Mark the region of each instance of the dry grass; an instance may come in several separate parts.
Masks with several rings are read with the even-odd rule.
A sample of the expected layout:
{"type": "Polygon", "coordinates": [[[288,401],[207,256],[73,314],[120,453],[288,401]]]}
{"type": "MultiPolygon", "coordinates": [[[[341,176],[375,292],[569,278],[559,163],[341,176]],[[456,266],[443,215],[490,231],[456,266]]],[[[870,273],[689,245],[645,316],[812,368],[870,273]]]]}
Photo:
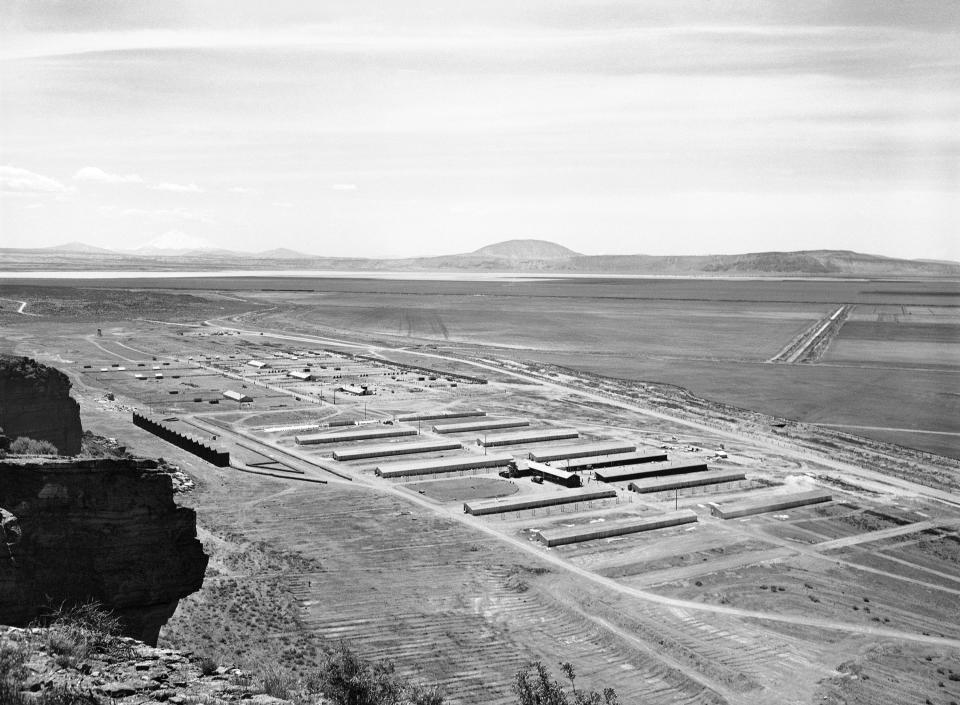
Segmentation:
{"type": "Polygon", "coordinates": [[[73,668],[93,654],[113,660],[124,660],[132,657],[131,649],[115,638],[120,632],[120,621],[97,603],[90,602],[68,608],[61,607],[51,611],[38,620],[38,624],[47,628],[38,633],[24,632],[18,640],[7,640],[0,644],[0,704],[5,705],[98,705],[98,701],[90,695],[78,692],[62,684],[54,685],[29,696],[25,695],[20,689],[28,673],[27,662],[34,651],[42,650],[53,656],[55,664],[61,668],[73,668]]]}
{"type": "Polygon", "coordinates": [[[276,661],[287,664],[296,677],[302,677],[317,664],[317,640],[303,624],[301,607],[285,578],[285,574],[317,570],[316,566],[297,555],[280,552],[246,541],[241,536],[226,533],[206,542],[206,549],[212,558],[202,590],[181,601],[176,612],[161,634],[161,645],[203,653],[218,663],[233,663],[246,670],[260,671],[264,663],[276,661]]]}
{"type": "Polygon", "coordinates": [[[116,658],[127,658],[130,654],[130,649],[113,638],[121,633],[121,624],[119,619],[95,602],[89,602],[72,607],[60,607],[47,613],[36,622],[40,625],[48,627],[43,634],[45,649],[54,656],[58,666],[69,667],[97,652],[116,658]]]}

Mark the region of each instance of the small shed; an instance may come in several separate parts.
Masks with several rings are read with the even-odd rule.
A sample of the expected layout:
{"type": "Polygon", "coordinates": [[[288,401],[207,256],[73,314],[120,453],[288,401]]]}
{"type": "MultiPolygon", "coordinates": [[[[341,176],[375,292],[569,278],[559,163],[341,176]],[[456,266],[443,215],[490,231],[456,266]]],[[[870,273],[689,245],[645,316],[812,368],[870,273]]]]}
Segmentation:
{"type": "Polygon", "coordinates": [[[232,390],[228,390],[223,392],[222,396],[227,399],[241,403],[246,403],[253,402],[253,398],[248,395],[232,390]]]}

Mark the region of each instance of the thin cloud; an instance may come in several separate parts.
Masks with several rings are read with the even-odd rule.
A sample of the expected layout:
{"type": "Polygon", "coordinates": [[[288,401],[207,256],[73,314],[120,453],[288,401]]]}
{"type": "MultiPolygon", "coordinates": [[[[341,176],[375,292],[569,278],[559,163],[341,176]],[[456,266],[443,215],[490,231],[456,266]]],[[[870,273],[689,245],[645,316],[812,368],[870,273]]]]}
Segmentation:
{"type": "Polygon", "coordinates": [[[524,231],[588,250],[633,251],[639,233],[669,249],[749,251],[775,231],[779,248],[805,248],[817,233],[829,232],[844,249],[874,249],[889,241],[888,253],[948,259],[957,224],[955,196],[935,196],[875,215],[856,195],[873,193],[882,206],[908,187],[936,194],[956,193],[957,38],[960,3],[954,0],[766,4],[663,0],[586,3],[579,0],[467,3],[382,8],[376,22],[354,4],[296,3],[296,22],[284,3],[235,3],[226,19],[220,7],[149,21],[159,3],[106,2],[102,14],[47,0],[8,4],[32,15],[0,42],[0,65],[5,89],[4,125],[11,142],[31,146],[30,166],[78,188],[38,195],[20,192],[3,198],[48,202],[48,212],[18,209],[2,222],[0,238],[28,242],[42,213],[45,232],[70,232],[69,239],[112,238],[121,245],[134,233],[207,227],[235,245],[256,247],[257,237],[284,222],[275,244],[294,248],[314,235],[317,216],[332,217],[342,254],[381,250],[398,231],[412,251],[465,251],[468,237],[482,244],[491,233],[524,231]],[[116,171],[134,167],[145,176],[138,186],[109,186],[70,180],[77,164],[99,162],[116,171]],[[204,185],[205,193],[159,187],[159,177],[204,185]],[[746,198],[688,196],[734,190],[762,195],[757,204],[746,198]],[[4,62],[2,56],[75,55],[60,60],[4,62]],[[105,217],[96,212],[106,191],[119,210],[105,217]],[[149,130],[158,115],[181,129],[149,130]],[[786,196],[826,192],[837,197],[811,196],[796,206],[786,196]],[[127,85],[163,87],[130,98],[127,85]],[[260,13],[277,12],[287,20],[261,21],[260,13]],[[185,205],[198,215],[162,210],[185,205]],[[780,205],[784,215],[766,212],[768,202],[780,205]]]}
{"type": "Polygon", "coordinates": [[[173,229],[165,232],[148,242],[142,249],[147,248],[165,250],[179,250],[208,249],[212,247],[212,243],[201,237],[195,236],[178,229],[173,229]]]}
{"type": "Polygon", "coordinates": [[[58,180],[21,168],[6,165],[0,167],[0,191],[5,194],[18,195],[37,193],[63,193],[69,189],[58,180]]]}
{"type": "Polygon", "coordinates": [[[202,193],[203,189],[194,183],[186,184],[180,184],[165,182],[150,186],[150,188],[155,190],[185,193],[202,193]]]}
{"type": "Polygon", "coordinates": [[[179,221],[204,223],[202,224],[213,225],[217,222],[208,212],[198,212],[183,208],[163,209],[148,209],[110,205],[104,205],[97,208],[97,212],[103,216],[113,218],[127,217],[144,218],[156,221],[175,222],[179,221]]]}
{"type": "Polygon", "coordinates": [[[143,178],[136,174],[120,174],[110,173],[96,167],[89,166],[79,169],[73,176],[73,180],[80,181],[109,184],[138,184],[143,183],[143,178]]]}

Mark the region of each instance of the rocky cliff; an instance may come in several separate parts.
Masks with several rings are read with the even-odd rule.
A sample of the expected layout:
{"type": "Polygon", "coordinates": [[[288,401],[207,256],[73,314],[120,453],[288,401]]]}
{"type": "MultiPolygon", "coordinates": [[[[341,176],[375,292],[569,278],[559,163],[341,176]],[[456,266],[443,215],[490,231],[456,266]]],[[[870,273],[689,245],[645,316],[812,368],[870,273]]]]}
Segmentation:
{"type": "Polygon", "coordinates": [[[48,441],[57,447],[61,455],[76,455],[81,449],[82,430],[78,404],[69,394],[71,384],[67,376],[58,370],[39,363],[29,358],[0,356],[0,428],[11,441],[21,436],[48,441]]]}
{"type": "Polygon", "coordinates": [[[97,600],[121,618],[125,634],[154,645],[161,627],[175,611],[178,601],[201,587],[208,558],[196,536],[196,512],[174,504],[171,476],[158,469],[155,461],[131,458],[78,458],[50,460],[11,457],[0,461],[0,507],[15,516],[22,536],[7,547],[0,543],[0,624],[23,626],[41,614],[45,608],[97,600]]]}

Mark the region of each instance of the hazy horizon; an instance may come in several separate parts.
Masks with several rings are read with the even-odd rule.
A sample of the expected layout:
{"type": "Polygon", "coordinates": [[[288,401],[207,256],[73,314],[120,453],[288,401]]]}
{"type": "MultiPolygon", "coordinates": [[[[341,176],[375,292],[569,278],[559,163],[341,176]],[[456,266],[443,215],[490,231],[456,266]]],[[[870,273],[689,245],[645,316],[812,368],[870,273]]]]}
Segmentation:
{"type": "Polygon", "coordinates": [[[503,240],[527,238],[555,241],[583,254],[710,254],[833,249],[915,259],[960,260],[960,5],[947,1],[913,4],[898,2],[762,3],[537,1],[524,4],[459,0],[446,3],[307,2],[72,2],[43,1],[6,3],[0,11],[0,247],[44,247],[75,241],[110,249],[134,250],[144,246],[209,247],[254,252],[284,247],[324,256],[386,258],[463,253],[503,240]]]}
{"type": "MultiPolygon", "coordinates": [[[[247,250],[239,248],[223,248],[205,247],[193,249],[181,248],[172,245],[167,247],[114,248],[97,248],[121,255],[151,257],[164,256],[168,257],[190,252],[202,253],[203,252],[233,254],[244,256],[255,256],[280,250],[288,250],[304,255],[317,258],[329,257],[323,254],[301,249],[296,251],[292,248],[280,247],[257,250],[247,250]]],[[[399,260],[417,259],[425,257],[446,257],[475,254],[475,250],[467,252],[450,252],[433,255],[419,255],[415,253],[403,254],[390,257],[377,258],[358,255],[350,258],[356,259],[387,260],[399,260]]],[[[81,253],[84,247],[91,247],[88,243],[72,241],[34,248],[28,247],[12,249],[42,249],[46,250],[62,248],[64,252],[81,253]],[[75,250],[65,249],[73,245],[75,250]]],[[[653,256],[671,257],[669,254],[655,255],[642,252],[600,252],[586,253],[571,250],[573,256],[604,256],[608,257],[653,256]]],[[[759,254],[743,252],[733,253],[699,252],[679,256],[708,257],[759,254]]],[[[960,265],[960,260],[933,260],[926,258],[899,258],[909,261],[946,262],[960,265]]],[[[513,241],[502,241],[481,246],[478,250],[491,245],[505,244],[513,241]]],[[[869,252],[859,252],[859,254],[870,256],[885,256],[869,252]]],[[[533,240],[550,244],[563,244],[550,241],[533,240]]],[[[612,276],[646,276],[625,274],[612,276]]],[[[766,251],[788,254],[783,251],[766,251]]],[[[842,253],[848,250],[833,250],[842,253]]],[[[6,247],[0,243],[0,248],[6,247]]]]}

